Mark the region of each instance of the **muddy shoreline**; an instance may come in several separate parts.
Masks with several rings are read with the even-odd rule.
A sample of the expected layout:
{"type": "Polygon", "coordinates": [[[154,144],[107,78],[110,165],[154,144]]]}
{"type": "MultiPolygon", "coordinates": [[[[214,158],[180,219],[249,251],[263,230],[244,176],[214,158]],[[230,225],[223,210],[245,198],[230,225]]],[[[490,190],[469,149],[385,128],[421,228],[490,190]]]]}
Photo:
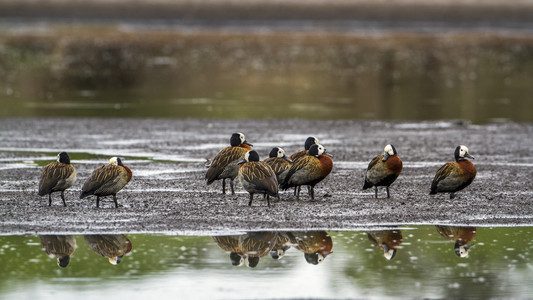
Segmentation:
{"type": "Polygon", "coordinates": [[[272,120],[138,119],[108,119],[0,118],[1,133],[0,162],[0,234],[76,233],[157,233],[203,235],[263,230],[353,230],[378,225],[438,224],[484,226],[531,226],[533,222],[532,190],[530,180],[533,163],[532,142],[533,124],[513,123],[474,125],[461,121],[417,122],[372,122],[349,120],[304,120],[294,119],[272,120]],[[291,153],[301,148],[306,137],[314,134],[334,157],[334,167],[330,176],[316,187],[315,201],[311,202],[305,194],[297,202],[290,191],[282,192],[282,201],[268,208],[265,201],[259,200],[248,206],[248,195],[238,183],[235,196],[221,194],[221,182],[206,187],[203,178],[206,170],[204,164],[205,158],[212,157],[228,143],[230,134],[235,131],[243,131],[263,159],[273,146],[281,146],[291,153]],[[78,199],[81,186],[92,170],[111,156],[121,156],[134,173],[133,181],[118,194],[119,208],[115,209],[111,198],[105,198],[100,209],[95,209],[95,198],[78,199]],[[479,173],[474,183],[450,201],[446,195],[428,196],[429,185],[438,167],[453,158],[453,150],[458,143],[468,145],[479,173]],[[41,167],[35,162],[51,160],[60,151],[68,151],[79,156],[90,154],[88,158],[72,159],[79,175],[75,185],[66,192],[68,207],[63,207],[58,194],[54,194],[53,206],[48,208],[46,197],[37,197],[37,186],[41,167]],[[372,191],[361,191],[364,171],[371,158],[381,152],[386,143],[393,143],[404,163],[403,172],[391,189],[392,199],[385,199],[385,191],[380,191],[380,199],[374,199],[372,191]]]}

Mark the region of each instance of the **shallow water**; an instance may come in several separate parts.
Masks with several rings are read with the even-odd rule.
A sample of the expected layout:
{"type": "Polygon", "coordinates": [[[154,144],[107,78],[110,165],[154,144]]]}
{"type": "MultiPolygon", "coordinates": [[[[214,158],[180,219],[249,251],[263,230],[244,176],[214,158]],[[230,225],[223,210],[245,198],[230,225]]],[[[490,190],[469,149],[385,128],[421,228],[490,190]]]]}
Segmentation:
{"type": "Polygon", "coordinates": [[[530,98],[533,57],[533,41],[531,33],[515,32],[440,32],[433,34],[388,31],[377,33],[370,30],[355,33],[342,30],[332,32],[291,30],[271,31],[206,30],[190,31],[180,27],[172,29],[128,28],[117,26],[77,26],[44,24],[39,30],[16,23],[9,23],[0,28],[0,89],[1,117],[92,117],[270,119],[287,118],[318,119],[413,120],[461,119],[478,124],[507,121],[533,122],[533,104],[530,98]]]}
{"type": "Polygon", "coordinates": [[[182,298],[224,299],[259,298],[424,298],[464,298],[511,297],[528,298],[533,296],[533,268],[531,264],[533,258],[532,227],[498,228],[456,227],[455,234],[463,239],[463,244],[476,246],[469,249],[466,257],[458,257],[454,252],[455,238],[446,238],[439,233],[436,226],[402,227],[371,227],[364,231],[346,232],[283,232],[290,237],[287,245],[291,246],[280,260],[274,260],[268,252],[274,232],[257,232],[233,237],[236,241],[240,238],[243,246],[234,248],[247,260],[240,266],[232,266],[229,253],[223,249],[225,244],[207,236],[177,236],[125,234],[132,246],[131,252],[123,257],[118,265],[110,264],[107,258],[97,254],[82,235],[74,235],[77,247],[71,255],[69,264],[64,268],[58,266],[55,258],[48,257],[43,250],[38,236],[0,236],[0,264],[2,268],[0,286],[0,299],[26,299],[37,297],[44,299],[75,297],[85,299],[98,297],[140,299],[148,295],[157,297],[177,293],[182,298]],[[311,254],[316,243],[327,253],[332,251],[318,266],[307,262],[302,251],[306,247],[311,254]],[[397,248],[395,256],[390,260],[385,259],[384,252],[370,241],[370,235],[397,248]],[[262,256],[255,267],[249,267],[252,256],[262,256]]]}

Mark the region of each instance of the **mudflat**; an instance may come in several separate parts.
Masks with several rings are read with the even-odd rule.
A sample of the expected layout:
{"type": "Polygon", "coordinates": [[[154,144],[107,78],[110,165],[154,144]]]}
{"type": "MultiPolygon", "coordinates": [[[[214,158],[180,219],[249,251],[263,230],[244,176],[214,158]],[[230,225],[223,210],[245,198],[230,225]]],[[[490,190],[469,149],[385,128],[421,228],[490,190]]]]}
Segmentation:
{"type": "Polygon", "coordinates": [[[533,162],[533,123],[498,123],[475,125],[459,120],[431,122],[372,122],[353,120],[304,120],[300,119],[242,120],[184,119],[137,119],[3,118],[0,124],[0,234],[73,233],[157,233],[206,235],[210,234],[265,230],[353,230],[379,225],[435,224],[485,226],[531,226],[533,222],[532,188],[531,181],[533,162]],[[258,194],[252,206],[248,206],[248,195],[237,181],[235,195],[223,195],[220,180],[209,186],[205,184],[205,159],[214,157],[218,151],[229,144],[230,134],[242,131],[264,160],[273,146],[281,146],[289,153],[299,150],[308,136],[315,135],[334,157],[333,172],[315,187],[315,201],[311,201],[304,187],[299,202],[290,190],[281,192],[281,200],[268,207],[258,194]],[[94,197],[79,199],[81,187],[94,168],[105,163],[111,156],[118,156],[133,170],[133,179],[118,195],[119,208],[115,208],[111,197],[104,198],[97,210],[94,197]],[[447,194],[429,195],[430,185],[435,173],[442,164],[452,160],[455,147],[461,143],[469,147],[477,169],[477,176],[473,183],[451,200],[447,194]],[[47,198],[37,196],[39,176],[43,165],[53,160],[61,150],[69,153],[78,175],[75,185],[66,192],[67,207],[63,207],[58,193],[53,194],[52,206],[48,207],[47,198]],[[391,198],[387,200],[385,189],[379,189],[379,198],[375,199],[373,190],[362,191],[365,170],[370,160],[382,152],[385,145],[392,143],[403,161],[403,171],[391,188],[391,198]]]}

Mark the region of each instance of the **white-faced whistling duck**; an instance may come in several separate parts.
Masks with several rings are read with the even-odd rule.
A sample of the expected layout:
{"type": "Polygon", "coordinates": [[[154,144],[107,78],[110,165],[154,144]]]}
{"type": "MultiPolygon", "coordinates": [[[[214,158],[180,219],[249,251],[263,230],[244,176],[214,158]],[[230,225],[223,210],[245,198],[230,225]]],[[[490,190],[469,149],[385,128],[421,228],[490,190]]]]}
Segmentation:
{"type": "Polygon", "coordinates": [[[467,257],[469,250],[475,245],[468,245],[466,244],[473,240],[476,234],[476,227],[466,227],[450,226],[446,226],[436,225],[437,230],[441,236],[450,241],[455,241],[454,250],[455,254],[459,257],[467,257]]]}
{"type": "Polygon", "coordinates": [[[371,231],[367,232],[368,239],[377,247],[383,250],[384,257],[388,260],[392,260],[396,254],[397,250],[402,242],[402,235],[400,230],[380,230],[376,231],[371,231]]]}
{"type": "Polygon", "coordinates": [[[276,260],[283,258],[287,250],[291,249],[291,241],[289,237],[286,232],[277,232],[277,238],[270,252],[271,257],[276,260]]]}
{"type": "Polygon", "coordinates": [[[430,194],[445,193],[450,193],[450,199],[456,197],[454,193],[463,189],[472,183],[476,175],[476,169],[473,163],[465,158],[475,159],[469,154],[467,146],[461,145],[456,147],[455,152],[455,162],[449,162],[443,165],[437,172],[432,182],[430,194]]]}
{"type": "Polygon", "coordinates": [[[287,234],[295,248],[296,249],[304,253],[304,257],[306,261],[310,264],[317,265],[323,262],[327,256],[334,252],[332,251],[333,245],[332,240],[328,233],[324,231],[308,231],[304,232],[287,232],[287,234]]]}
{"type": "Polygon", "coordinates": [[[109,164],[101,166],[95,169],[83,185],[81,194],[80,195],[80,200],[91,195],[96,195],[96,207],[99,208],[100,197],[112,195],[116,208],[118,208],[118,204],[116,194],[132,179],[132,172],[130,168],[126,166],[124,166],[121,159],[117,157],[113,157],[109,160],[109,164]]]}
{"type": "Polygon", "coordinates": [[[312,145],[316,144],[317,145],[319,144],[319,140],[315,137],[311,136],[307,138],[304,144],[304,150],[299,150],[292,154],[290,157],[291,160],[294,161],[298,159],[307,155],[308,153],[308,151],[312,145]]]}
{"type": "Polygon", "coordinates": [[[331,156],[322,145],[315,145],[317,144],[311,146],[307,155],[293,162],[293,164],[288,173],[284,181],[281,185],[281,189],[287,189],[291,187],[298,187],[297,200],[299,199],[300,186],[306,185],[311,187],[310,192],[311,199],[314,200],[314,186],[328,176],[332,169],[333,163],[331,156]]]}
{"type": "Polygon", "coordinates": [[[38,196],[43,196],[48,194],[49,202],[50,207],[52,200],[51,195],[54,192],[61,191],[61,198],[65,207],[66,205],[64,191],[72,186],[76,179],[76,171],[74,167],[70,162],[70,158],[66,152],[62,152],[58,154],[56,162],[53,162],[44,167],[42,171],[39,186],[38,196]]]}
{"type": "Polygon", "coordinates": [[[363,188],[363,190],[370,188],[373,186],[375,187],[375,198],[378,198],[378,186],[386,186],[387,198],[390,198],[389,187],[397,178],[402,170],[403,165],[401,159],[400,159],[394,146],[389,144],[384,149],[385,152],[373,158],[369,164],[365,176],[365,182],[363,188]]]}
{"type": "Polygon", "coordinates": [[[116,235],[84,235],[84,238],[93,251],[98,254],[102,256],[107,258],[110,263],[114,265],[118,265],[121,261],[125,255],[129,254],[132,250],[132,243],[126,236],[122,234],[116,235]]]}
{"type": "Polygon", "coordinates": [[[250,194],[250,198],[249,205],[251,206],[253,199],[253,193],[267,194],[267,203],[270,207],[270,196],[277,197],[279,200],[278,183],[276,175],[270,166],[264,162],[259,161],[259,156],[257,152],[252,150],[246,153],[244,159],[238,163],[240,166],[238,172],[239,178],[243,186],[250,194]]]}
{"type": "Polygon", "coordinates": [[[67,267],[70,261],[70,256],[73,254],[77,247],[76,240],[73,235],[39,235],[41,246],[43,250],[48,256],[57,258],[57,265],[63,268],[67,267]]]}
{"type": "Polygon", "coordinates": [[[224,195],[226,191],[225,179],[229,178],[232,195],[235,195],[233,181],[237,177],[239,168],[237,164],[239,162],[243,159],[246,153],[251,150],[253,145],[247,142],[244,134],[240,133],[233,133],[230,139],[230,146],[223,149],[214,157],[205,176],[206,182],[208,186],[216,180],[222,179],[222,191],[224,195]]]}
{"type": "Polygon", "coordinates": [[[270,166],[275,173],[278,181],[278,183],[283,182],[289,170],[292,165],[292,160],[287,157],[285,152],[282,148],[278,147],[273,147],[269,154],[269,158],[265,159],[264,162],[270,166]]]}

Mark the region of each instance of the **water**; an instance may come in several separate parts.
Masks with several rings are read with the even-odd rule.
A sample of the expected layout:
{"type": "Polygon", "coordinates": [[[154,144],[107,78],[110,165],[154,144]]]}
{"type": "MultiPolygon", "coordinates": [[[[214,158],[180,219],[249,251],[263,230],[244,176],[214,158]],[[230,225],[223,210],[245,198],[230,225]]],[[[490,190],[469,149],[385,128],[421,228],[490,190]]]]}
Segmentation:
{"type": "MultiPolygon", "coordinates": [[[[83,299],[106,298],[120,291],[120,297],[139,299],[147,296],[160,297],[171,294],[179,294],[181,298],[223,299],[264,298],[462,298],[513,297],[528,298],[533,296],[531,263],[533,230],[529,227],[504,228],[440,227],[441,235],[436,226],[394,227],[370,228],[366,231],[344,232],[256,232],[230,238],[247,245],[235,248],[245,257],[262,256],[255,267],[249,267],[251,259],[240,266],[233,266],[223,238],[217,237],[219,244],[210,236],[179,236],[130,234],[107,237],[108,241],[119,239],[116,245],[124,245],[126,237],[131,243],[133,249],[115,266],[107,258],[97,254],[83,235],[73,235],[77,245],[66,268],[58,267],[55,258],[48,257],[43,250],[38,236],[0,236],[0,264],[2,268],[0,286],[0,299],[28,299],[34,297],[45,299],[75,297],[83,299]],[[273,245],[268,243],[277,234],[288,234],[290,248],[280,260],[273,259],[268,250],[273,245]],[[451,231],[462,237],[461,244],[476,245],[469,249],[466,257],[458,257],[454,250],[454,237],[445,238],[451,231]],[[309,252],[321,248],[324,254],[332,251],[318,266],[307,262],[302,249],[307,248],[309,252]],[[385,241],[393,248],[398,247],[392,260],[385,259],[384,250],[373,245],[370,235],[374,236],[374,240],[385,241]]],[[[92,243],[99,238],[92,237],[92,243]]]]}
{"type": "Polygon", "coordinates": [[[158,29],[146,27],[133,28],[109,25],[93,26],[44,25],[38,28],[9,23],[0,29],[0,88],[1,117],[96,117],[268,119],[289,118],[318,119],[419,120],[462,119],[478,124],[506,121],[533,122],[533,103],[528,95],[533,93],[530,83],[532,77],[533,45],[530,32],[464,32],[424,34],[409,32],[347,32],[342,30],[330,32],[291,30],[210,30],[188,31],[182,27],[158,29]]]}

